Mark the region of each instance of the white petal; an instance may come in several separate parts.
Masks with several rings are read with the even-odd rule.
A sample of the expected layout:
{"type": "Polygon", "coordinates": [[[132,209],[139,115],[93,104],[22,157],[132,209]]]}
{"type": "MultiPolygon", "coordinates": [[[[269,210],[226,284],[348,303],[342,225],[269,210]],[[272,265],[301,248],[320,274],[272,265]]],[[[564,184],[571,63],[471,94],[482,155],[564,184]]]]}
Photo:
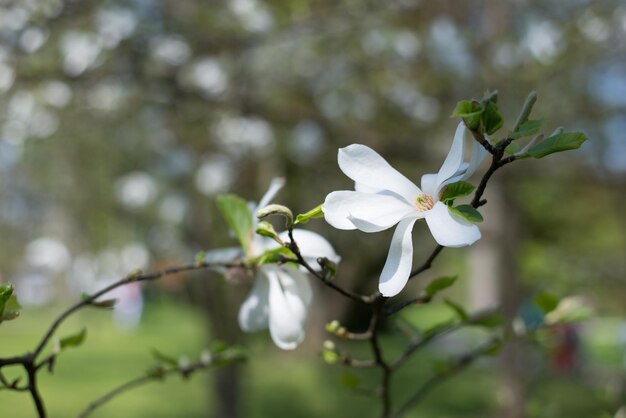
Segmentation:
{"type": "Polygon", "coordinates": [[[252,290],[240,308],[238,316],[238,321],[241,329],[245,332],[252,332],[267,328],[269,324],[268,322],[269,312],[269,284],[267,276],[260,270],[255,277],[255,282],[252,290]]]}
{"type": "Polygon", "coordinates": [[[423,192],[431,196],[437,196],[438,194],[437,174],[426,174],[421,177],[421,188],[423,192]]]}
{"type": "Polygon", "coordinates": [[[469,164],[467,168],[463,174],[463,177],[459,180],[465,180],[472,176],[489,152],[477,141],[472,138],[472,151],[469,164]]]}
{"type": "Polygon", "coordinates": [[[481,236],[479,228],[475,225],[458,216],[451,213],[446,205],[438,201],[431,210],[425,213],[425,218],[432,234],[438,244],[447,247],[460,247],[470,245],[477,241],[481,236]]]}
{"type": "Polygon", "coordinates": [[[304,338],[304,326],[306,321],[308,305],[307,300],[310,301],[310,287],[309,294],[302,294],[308,283],[305,278],[301,281],[302,275],[288,274],[276,266],[268,266],[266,271],[269,281],[269,327],[271,336],[274,342],[279,348],[287,350],[294,349],[304,338]]]}
{"type": "Polygon", "coordinates": [[[352,144],[350,146],[340,149],[338,153],[338,162],[341,169],[346,175],[359,184],[376,190],[389,190],[401,196],[411,203],[420,192],[419,188],[404,176],[392,167],[377,153],[369,147],[359,144],[352,144]]]}
{"type": "MultiPolygon", "coordinates": [[[[285,273],[282,275],[283,283],[286,276],[288,283],[293,283],[295,292],[302,301],[307,311],[310,305],[312,301],[313,293],[307,274],[298,269],[284,265],[280,267],[280,272],[285,273]]],[[[306,311],[302,321],[305,324],[307,316],[307,312],[306,311]]]]}
{"type": "MultiPolygon", "coordinates": [[[[340,258],[336,253],[332,246],[323,236],[311,231],[299,229],[295,229],[293,232],[294,238],[297,243],[301,253],[305,260],[313,266],[317,265],[316,259],[320,257],[325,257],[336,263],[340,262],[340,258]]],[[[283,232],[278,235],[284,242],[289,240],[287,232],[283,232]]]]}
{"type": "Polygon", "coordinates": [[[460,122],[455,133],[452,145],[448,154],[437,175],[437,186],[442,185],[447,180],[453,177],[459,170],[463,164],[464,152],[464,146],[465,126],[463,122],[460,122]]]}
{"type": "Polygon", "coordinates": [[[379,288],[380,292],[385,296],[389,297],[397,295],[405,286],[409,278],[412,266],[413,257],[412,230],[416,219],[405,219],[399,223],[394,233],[386,262],[380,277],[379,288]]]}
{"type": "MultiPolygon", "coordinates": [[[[230,247],[232,248],[227,248],[211,250],[206,252],[205,255],[204,261],[208,263],[228,263],[242,257],[244,253],[240,247],[230,247]]],[[[210,269],[221,274],[225,273],[227,269],[223,267],[217,266],[210,269]]]]}
{"type": "Polygon", "coordinates": [[[261,199],[256,210],[252,211],[254,215],[258,209],[263,208],[269,204],[278,192],[284,187],[285,183],[285,178],[274,178],[271,183],[268,189],[264,195],[261,199]]]}
{"type": "Polygon", "coordinates": [[[327,196],[322,208],[327,222],[336,228],[348,230],[357,228],[365,232],[375,232],[390,228],[404,218],[418,211],[415,208],[403,200],[393,196],[352,191],[339,191],[331,193],[327,196]],[[365,222],[366,226],[362,228],[353,222],[354,218],[365,222]]]}
{"type": "Polygon", "coordinates": [[[384,190],[379,188],[371,187],[362,183],[356,182],[355,183],[355,191],[356,191],[375,194],[378,193],[386,191],[384,190]]]}

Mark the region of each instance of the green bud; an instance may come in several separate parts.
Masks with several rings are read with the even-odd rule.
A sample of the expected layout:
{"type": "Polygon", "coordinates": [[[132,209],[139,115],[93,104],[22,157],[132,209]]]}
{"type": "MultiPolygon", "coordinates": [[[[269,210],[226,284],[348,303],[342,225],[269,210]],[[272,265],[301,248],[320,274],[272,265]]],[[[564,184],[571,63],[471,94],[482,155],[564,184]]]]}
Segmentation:
{"type": "Polygon", "coordinates": [[[325,328],[327,332],[334,334],[338,331],[341,326],[338,320],[334,320],[327,324],[325,328]]]}
{"type": "Polygon", "coordinates": [[[317,259],[317,262],[320,266],[327,277],[334,277],[336,273],[337,268],[337,264],[334,262],[325,257],[321,257],[317,259]]]}
{"type": "Polygon", "coordinates": [[[263,219],[269,216],[276,215],[283,216],[286,221],[286,227],[288,228],[292,227],[293,223],[293,214],[290,209],[283,205],[275,204],[271,204],[257,211],[256,215],[258,219],[263,219]]]}
{"type": "Polygon", "coordinates": [[[274,239],[278,238],[277,237],[277,234],[274,228],[269,222],[265,221],[261,221],[257,226],[256,233],[260,235],[274,239]]]}

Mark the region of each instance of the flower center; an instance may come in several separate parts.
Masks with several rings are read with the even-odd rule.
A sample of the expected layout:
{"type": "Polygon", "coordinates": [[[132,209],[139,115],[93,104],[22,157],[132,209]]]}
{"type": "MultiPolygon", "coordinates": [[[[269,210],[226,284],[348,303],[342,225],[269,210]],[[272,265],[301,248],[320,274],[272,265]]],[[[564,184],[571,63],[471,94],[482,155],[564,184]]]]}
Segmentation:
{"type": "Polygon", "coordinates": [[[434,204],[434,200],[433,199],[430,195],[426,194],[421,194],[417,196],[415,205],[418,211],[423,212],[427,211],[433,208],[434,204]]]}

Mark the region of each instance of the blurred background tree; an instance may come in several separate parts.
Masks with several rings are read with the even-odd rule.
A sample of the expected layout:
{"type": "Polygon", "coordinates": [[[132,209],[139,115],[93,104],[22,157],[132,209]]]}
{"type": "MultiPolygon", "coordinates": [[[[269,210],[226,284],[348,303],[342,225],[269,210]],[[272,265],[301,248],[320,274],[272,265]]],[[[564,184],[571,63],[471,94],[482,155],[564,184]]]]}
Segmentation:
{"type": "MultiPolygon", "coordinates": [[[[506,171],[489,192],[484,239],[467,251],[449,252],[437,265],[438,271],[452,274],[450,264],[465,272],[467,300],[477,307],[500,301],[511,318],[534,293],[583,294],[595,306],[600,318],[623,317],[626,292],[626,222],[623,213],[626,185],[626,8],[622,1],[488,0],[474,2],[401,0],[384,1],[158,1],[136,0],[117,1],[3,0],[0,6],[0,230],[3,236],[0,258],[2,280],[13,282],[24,305],[47,311],[136,267],[160,266],[189,260],[199,250],[224,246],[230,239],[213,200],[217,194],[230,191],[257,201],[274,175],[287,177],[287,188],[277,199],[301,213],[320,203],[328,192],[352,186],[337,170],[336,149],[357,141],[373,147],[410,178],[437,168],[457,123],[448,117],[458,99],[480,96],[485,89],[499,89],[501,109],[511,122],[529,89],[541,95],[535,111],[548,119],[547,131],[560,125],[585,131],[591,139],[580,152],[550,157],[551,164],[528,162],[506,171]]],[[[448,412],[451,416],[566,417],[565,398],[549,399],[544,393],[563,379],[535,366],[537,349],[514,345],[504,353],[504,385],[497,401],[481,410],[448,412]],[[541,376],[552,384],[530,384],[541,376]]],[[[247,286],[227,286],[222,279],[191,275],[146,289],[148,305],[164,297],[198,304],[206,315],[206,338],[240,341],[235,315],[247,286]]],[[[310,226],[329,237],[343,258],[339,279],[362,291],[374,289],[391,234],[383,233],[363,239],[357,232],[340,233],[319,221],[310,226]]],[[[318,303],[301,357],[314,365],[325,321],[339,317],[358,328],[359,310],[319,288],[318,303]]],[[[589,415],[597,416],[624,397],[623,393],[604,392],[600,383],[621,376],[624,367],[608,362],[585,371],[583,379],[566,379],[567,395],[595,387],[588,401],[589,415]]],[[[241,369],[229,368],[217,374],[214,416],[234,417],[242,415],[241,369]]],[[[416,242],[418,257],[427,255],[434,243],[416,242]]],[[[615,328],[606,328],[614,345],[619,339],[615,328]]]]}

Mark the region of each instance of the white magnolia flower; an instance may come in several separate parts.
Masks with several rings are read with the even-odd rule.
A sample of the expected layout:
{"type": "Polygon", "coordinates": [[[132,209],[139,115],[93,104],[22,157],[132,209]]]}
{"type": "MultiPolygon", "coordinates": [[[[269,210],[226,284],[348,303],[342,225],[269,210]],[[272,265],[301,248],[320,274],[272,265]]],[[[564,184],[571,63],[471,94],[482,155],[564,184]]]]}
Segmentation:
{"type": "Polygon", "coordinates": [[[440,201],[440,195],[446,185],[467,179],[473,174],[486,155],[482,146],[473,140],[469,163],[464,162],[465,140],[465,126],[461,122],[456,131],[451,149],[438,173],[422,175],[420,188],[394,169],[378,154],[367,146],[354,144],[339,150],[338,161],[341,170],[355,182],[355,191],[335,191],[327,196],[322,207],[327,222],[338,229],[349,230],[357,229],[370,233],[385,230],[397,224],[386,262],[380,277],[379,290],[385,296],[393,296],[399,293],[407,283],[412,267],[413,251],[411,231],[416,220],[424,218],[435,240],[442,246],[455,247],[470,245],[479,239],[481,235],[477,226],[452,213],[446,204],[440,201]]]}
{"type": "MultiPolygon", "coordinates": [[[[254,279],[255,283],[250,293],[240,308],[238,318],[241,329],[246,332],[253,332],[268,328],[273,341],[279,348],[287,350],[296,348],[304,339],[309,307],[312,299],[312,290],[306,273],[295,267],[287,265],[266,264],[257,268],[254,279]]],[[[314,266],[318,257],[325,257],[337,263],[340,259],[328,241],[318,234],[310,231],[297,229],[292,232],[304,259],[314,266]]],[[[251,258],[262,255],[265,251],[279,248],[278,243],[271,239],[256,234],[252,237],[246,257],[251,258]]],[[[207,252],[206,260],[210,262],[231,260],[244,254],[241,249],[230,248],[207,252]]],[[[275,195],[284,185],[284,179],[275,179],[258,205],[252,209],[253,214],[259,209],[267,206],[275,195]]],[[[284,241],[288,241],[287,232],[278,235],[284,241]]],[[[253,215],[253,228],[255,229],[258,222],[257,218],[253,215]]]]}

